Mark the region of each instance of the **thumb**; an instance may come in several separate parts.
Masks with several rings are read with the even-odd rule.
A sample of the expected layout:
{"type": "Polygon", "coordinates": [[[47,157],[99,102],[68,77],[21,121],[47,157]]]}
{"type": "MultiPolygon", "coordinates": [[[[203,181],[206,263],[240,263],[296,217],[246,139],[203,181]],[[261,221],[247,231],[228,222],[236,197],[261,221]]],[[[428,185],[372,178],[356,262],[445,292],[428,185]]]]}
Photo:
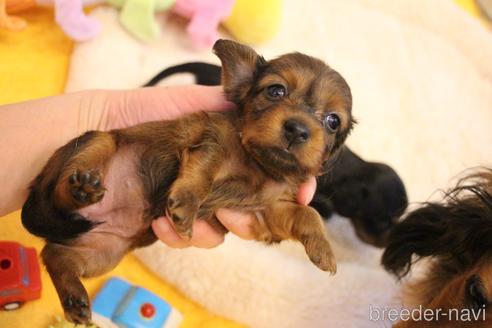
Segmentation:
{"type": "Polygon", "coordinates": [[[316,189],[317,184],[316,181],[315,177],[311,176],[308,180],[300,185],[299,188],[297,195],[297,200],[300,204],[304,205],[308,205],[312,200],[314,196],[316,189]]]}

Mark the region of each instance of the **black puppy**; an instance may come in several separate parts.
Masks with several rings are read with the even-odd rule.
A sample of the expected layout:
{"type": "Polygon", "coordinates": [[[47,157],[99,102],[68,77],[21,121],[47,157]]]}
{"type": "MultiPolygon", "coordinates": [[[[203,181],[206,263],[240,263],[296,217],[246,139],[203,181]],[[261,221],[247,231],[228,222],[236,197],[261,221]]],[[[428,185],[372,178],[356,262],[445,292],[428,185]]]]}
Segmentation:
{"type": "MultiPolygon", "coordinates": [[[[339,155],[330,165],[329,173],[321,176],[317,180],[318,184],[317,191],[311,204],[326,220],[334,212],[350,219],[355,229],[357,236],[363,241],[377,247],[382,247],[386,246],[389,229],[396,223],[398,218],[406,210],[408,203],[406,191],[403,183],[399,176],[392,168],[385,164],[365,161],[355,154],[344,145],[339,155]]],[[[169,76],[180,73],[189,73],[193,75],[197,84],[206,85],[220,85],[221,66],[200,62],[191,62],[170,67],[162,71],[143,86],[152,86],[169,76]]]]}
{"type": "Polygon", "coordinates": [[[334,212],[350,219],[355,229],[357,236],[363,241],[377,247],[386,247],[389,232],[407,207],[408,203],[406,191],[403,182],[395,171],[387,164],[372,162],[366,162],[344,145],[339,155],[331,165],[327,173],[317,178],[318,186],[314,198],[310,205],[316,209],[323,217],[327,218],[334,212]]]}

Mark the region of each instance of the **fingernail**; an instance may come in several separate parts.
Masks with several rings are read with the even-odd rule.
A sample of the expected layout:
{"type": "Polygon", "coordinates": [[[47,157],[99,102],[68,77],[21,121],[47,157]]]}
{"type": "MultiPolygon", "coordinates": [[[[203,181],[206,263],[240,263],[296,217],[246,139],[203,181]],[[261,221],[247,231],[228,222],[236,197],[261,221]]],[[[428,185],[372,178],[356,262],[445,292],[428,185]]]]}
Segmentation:
{"type": "Polygon", "coordinates": [[[309,191],[306,196],[306,199],[304,200],[304,204],[308,205],[313,198],[315,193],[315,190],[313,189],[309,189],[309,191]]]}

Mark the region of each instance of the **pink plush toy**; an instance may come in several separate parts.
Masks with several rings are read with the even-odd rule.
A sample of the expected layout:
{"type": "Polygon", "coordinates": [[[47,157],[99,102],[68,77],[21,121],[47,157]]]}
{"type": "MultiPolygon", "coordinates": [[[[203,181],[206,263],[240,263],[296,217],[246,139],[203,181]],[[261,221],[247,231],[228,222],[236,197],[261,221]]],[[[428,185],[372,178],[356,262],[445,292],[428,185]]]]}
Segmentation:
{"type": "Polygon", "coordinates": [[[231,15],[234,3],[235,0],[177,0],[173,8],[173,12],[190,20],[190,21],[187,27],[187,31],[194,45],[198,47],[211,47],[218,38],[218,33],[217,31],[219,23],[231,15]]]}
{"type": "Polygon", "coordinates": [[[99,23],[94,18],[88,17],[84,12],[82,7],[101,3],[105,0],[36,0],[37,4],[43,6],[54,6],[55,12],[55,19],[63,31],[71,38],[76,41],[86,41],[92,39],[99,33],[101,28],[99,23]]]}

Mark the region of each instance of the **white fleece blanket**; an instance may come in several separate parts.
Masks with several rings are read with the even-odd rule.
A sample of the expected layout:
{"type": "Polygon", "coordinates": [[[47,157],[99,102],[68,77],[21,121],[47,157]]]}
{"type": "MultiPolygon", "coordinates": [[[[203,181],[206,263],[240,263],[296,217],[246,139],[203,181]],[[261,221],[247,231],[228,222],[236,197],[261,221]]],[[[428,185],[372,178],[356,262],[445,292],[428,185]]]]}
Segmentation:
{"type": "MultiPolygon", "coordinates": [[[[345,77],[352,89],[354,101],[353,111],[359,122],[348,141],[353,150],[366,159],[387,162],[397,170],[406,184],[411,203],[428,200],[435,190],[449,186],[458,173],[468,167],[491,164],[492,122],[492,34],[449,0],[318,0],[306,1],[284,0],[284,25],[275,39],[256,49],[268,58],[290,51],[300,51],[323,59],[345,77]]],[[[369,309],[399,305],[397,284],[378,266],[380,252],[359,242],[345,219],[336,217],[328,226],[338,260],[338,274],[333,277],[316,269],[309,261],[298,244],[288,243],[270,247],[228,236],[224,245],[212,250],[187,249],[179,250],[170,249],[159,243],[135,253],[155,272],[212,311],[248,325],[258,327],[385,327],[388,323],[369,320],[369,309]]],[[[165,67],[190,60],[218,62],[209,51],[197,52],[192,49],[182,27],[164,15],[158,17],[163,29],[162,38],[150,44],[143,44],[131,38],[118,24],[116,10],[101,7],[92,13],[103,25],[103,32],[96,40],[75,46],[66,91],[94,88],[130,88],[139,86],[165,67]]]]}

